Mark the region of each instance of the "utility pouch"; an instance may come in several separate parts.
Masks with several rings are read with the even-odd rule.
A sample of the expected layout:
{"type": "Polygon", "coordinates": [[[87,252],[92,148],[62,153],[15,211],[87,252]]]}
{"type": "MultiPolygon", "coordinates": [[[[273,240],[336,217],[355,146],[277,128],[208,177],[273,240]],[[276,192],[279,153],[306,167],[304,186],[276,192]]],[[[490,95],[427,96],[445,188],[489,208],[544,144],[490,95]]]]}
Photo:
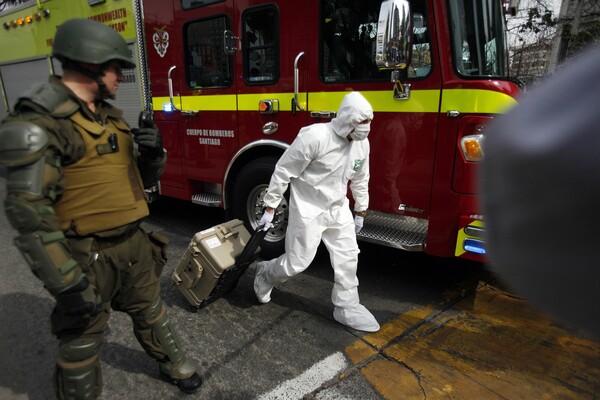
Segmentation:
{"type": "Polygon", "coordinates": [[[168,260],[167,255],[167,248],[169,243],[169,239],[164,235],[156,231],[148,232],[148,236],[152,244],[152,252],[155,265],[156,276],[159,277],[162,273],[163,269],[166,264],[168,260]]]}

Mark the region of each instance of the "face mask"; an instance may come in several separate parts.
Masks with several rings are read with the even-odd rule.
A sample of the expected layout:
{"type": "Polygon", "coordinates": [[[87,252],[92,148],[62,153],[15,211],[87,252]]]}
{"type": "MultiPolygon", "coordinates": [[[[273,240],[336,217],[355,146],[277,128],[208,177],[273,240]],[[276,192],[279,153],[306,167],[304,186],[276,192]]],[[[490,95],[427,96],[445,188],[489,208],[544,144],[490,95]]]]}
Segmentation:
{"type": "Polygon", "coordinates": [[[366,124],[361,124],[357,125],[355,129],[350,133],[350,137],[354,140],[359,141],[366,139],[370,131],[370,123],[366,124]]]}

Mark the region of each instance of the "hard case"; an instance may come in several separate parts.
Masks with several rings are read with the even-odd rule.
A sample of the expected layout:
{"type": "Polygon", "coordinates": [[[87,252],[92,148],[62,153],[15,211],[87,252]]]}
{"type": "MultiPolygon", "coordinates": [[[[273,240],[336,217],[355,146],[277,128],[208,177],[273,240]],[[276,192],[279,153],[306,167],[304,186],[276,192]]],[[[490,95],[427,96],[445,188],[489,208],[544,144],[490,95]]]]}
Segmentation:
{"type": "Polygon", "coordinates": [[[239,279],[260,252],[259,244],[266,233],[262,229],[258,230],[251,236],[241,220],[235,219],[195,234],[182,258],[172,274],[171,278],[177,287],[191,305],[198,309],[207,305],[224,295],[236,286],[239,279]]]}

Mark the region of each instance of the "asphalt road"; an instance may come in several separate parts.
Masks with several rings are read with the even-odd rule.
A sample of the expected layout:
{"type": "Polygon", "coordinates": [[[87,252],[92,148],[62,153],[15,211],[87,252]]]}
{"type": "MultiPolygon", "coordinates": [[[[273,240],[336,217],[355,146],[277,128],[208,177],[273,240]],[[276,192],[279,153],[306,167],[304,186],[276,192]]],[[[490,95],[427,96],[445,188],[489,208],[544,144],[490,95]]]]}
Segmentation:
{"type": "MultiPolygon", "coordinates": [[[[441,359],[418,370],[410,366],[417,348],[435,348],[438,344],[422,339],[432,337],[431,332],[445,332],[443,326],[453,326],[452,332],[472,333],[473,326],[457,328],[455,321],[474,321],[477,299],[499,299],[493,277],[485,267],[479,264],[434,258],[361,243],[359,271],[361,301],[382,324],[382,332],[368,335],[342,326],[333,319],[330,297],[333,276],[326,251],[320,248],[315,261],[307,271],[274,290],[270,304],[259,305],[251,288],[255,271],[252,265],[233,292],[197,312],[193,312],[171,281],[170,276],[194,233],[225,221],[224,211],[164,198],[151,207],[152,216],[145,222],[145,229],[161,231],[170,238],[169,261],[161,278],[163,297],[185,350],[198,365],[205,382],[199,394],[189,396],[159,380],[157,366],[143,351],[133,336],[129,319],[125,314],[113,313],[101,357],[104,377],[103,399],[165,399],[188,398],[219,399],[318,399],[323,400],[433,398],[529,398],[510,388],[488,389],[495,383],[475,386],[477,397],[468,396],[473,386],[448,396],[448,385],[458,379],[447,374],[463,367],[456,361],[448,363],[441,359]],[[442,384],[426,380],[441,376],[448,381],[442,384]],[[412,349],[408,357],[402,343],[412,349]]],[[[49,318],[53,305],[52,298],[32,274],[11,242],[15,232],[9,226],[4,213],[0,213],[0,250],[2,254],[0,288],[0,399],[47,399],[53,397],[51,380],[57,341],[49,332],[49,318]]],[[[591,343],[590,362],[585,366],[577,365],[569,369],[588,380],[588,386],[565,392],[576,395],[546,398],[592,398],[597,391],[600,354],[596,343],[591,343]]],[[[498,343],[491,330],[474,338],[480,342],[498,343]]],[[[514,318],[523,313],[523,307],[512,300],[514,318]]],[[[544,384],[555,380],[547,371],[540,379],[544,384]]],[[[5,197],[5,180],[0,178],[0,199],[5,197]]],[[[463,336],[459,336],[455,346],[464,345],[463,336]]],[[[556,355],[557,348],[551,348],[550,359],[556,355]]],[[[523,369],[518,369],[519,376],[527,376],[523,369]]],[[[536,318],[527,313],[528,322],[536,318]]],[[[518,327],[521,337],[525,328],[518,327]]]]}

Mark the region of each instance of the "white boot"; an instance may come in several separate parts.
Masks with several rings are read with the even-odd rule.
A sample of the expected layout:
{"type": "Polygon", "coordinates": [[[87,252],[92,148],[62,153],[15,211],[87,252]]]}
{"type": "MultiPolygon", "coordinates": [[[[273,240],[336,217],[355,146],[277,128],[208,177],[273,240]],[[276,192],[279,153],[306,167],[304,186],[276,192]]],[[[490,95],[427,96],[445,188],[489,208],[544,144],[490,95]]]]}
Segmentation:
{"type": "Polygon", "coordinates": [[[264,304],[269,302],[271,299],[270,295],[273,288],[273,285],[268,284],[265,278],[265,271],[267,267],[268,263],[267,261],[262,261],[257,263],[256,272],[254,282],[254,288],[255,294],[259,302],[264,304]]]}
{"type": "Polygon", "coordinates": [[[376,332],[380,329],[380,325],[372,314],[363,305],[359,304],[350,308],[335,307],[333,314],[335,320],[340,323],[356,330],[368,332],[376,332]]]}

